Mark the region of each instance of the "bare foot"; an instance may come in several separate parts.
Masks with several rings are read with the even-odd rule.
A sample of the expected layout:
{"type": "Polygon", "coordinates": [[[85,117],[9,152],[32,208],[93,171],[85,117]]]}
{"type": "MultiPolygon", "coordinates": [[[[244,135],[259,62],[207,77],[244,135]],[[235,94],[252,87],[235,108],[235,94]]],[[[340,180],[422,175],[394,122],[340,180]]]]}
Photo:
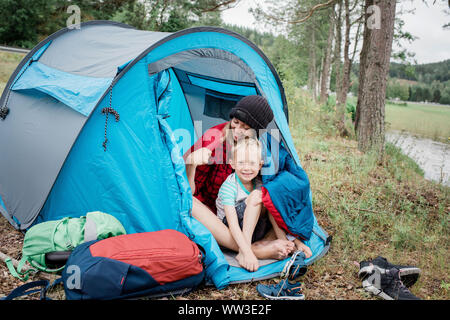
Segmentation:
{"type": "Polygon", "coordinates": [[[280,260],[284,259],[291,253],[295,250],[295,245],[292,241],[278,239],[270,241],[264,240],[253,244],[252,249],[258,259],[275,259],[280,260]]]}
{"type": "Polygon", "coordinates": [[[312,253],[311,249],[307,246],[301,241],[299,239],[295,239],[294,242],[296,246],[297,250],[304,252],[305,256],[305,258],[310,258],[312,255],[312,253]]]}
{"type": "Polygon", "coordinates": [[[239,252],[235,257],[241,267],[251,272],[257,271],[259,267],[258,259],[256,257],[253,253],[254,252],[248,252],[250,253],[246,255],[242,253],[244,252],[239,251],[239,252]]]}

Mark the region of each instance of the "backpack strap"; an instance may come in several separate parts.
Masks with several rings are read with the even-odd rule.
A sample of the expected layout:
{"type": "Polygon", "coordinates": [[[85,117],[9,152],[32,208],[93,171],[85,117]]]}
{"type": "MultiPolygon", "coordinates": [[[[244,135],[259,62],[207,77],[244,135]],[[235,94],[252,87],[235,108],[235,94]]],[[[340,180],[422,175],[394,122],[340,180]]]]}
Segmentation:
{"type": "Polygon", "coordinates": [[[36,273],[40,271],[51,273],[57,272],[63,270],[64,266],[54,269],[47,268],[40,265],[31,260],[30,260],[28,256],[23,256],[19,262],[16,269],[13,262],[9,256],[5,261],[5,263],[12,276],[23,281],[27,281],[31,273],[36,273]],[[31,266],[26,269],[27,270],[22,271],[27,261],[28,261],[31,266]]]}
{"type": "Polygon", "coordinates": [[[53,251],[56,251],[54,238],[57,230],[60,225],[63,225],[64,231],[63,233],[65,242],[66,248],[71,250],[72,248],[73,250],[74,246],[71,241],[70,239],[69,232],[69,228],[68,226],[70,217],[66,217],[62,219],[59,222],[55,227],[53,231],[52,238],[53,247],[53,251]]]}
{"type": "Polygon", "coordinates": [[[9,295],[3,298],[0,299],[3,300],[12,300],[18,297],[29,295],[40,291],[42,296],[42,291],[46,288],[50,281],[46,280],[40,280],[38,281],[30,282],[20,286],[11,291],[9,295]],[[39,289],[34,289],[37,288],[39,289]]]}
{"type": "Polygon", "coordinates": [[[46,266],[42,266],[36,262],[31,260],[30,262],[29,260],[30,265],[32,265],[35,269],[36,267],[36,272],[41,271],[48,273],[53,273],[58,272],[64,269],[65,266],[64,265],[58,268],[53,268],[55,269],[44,267],[46,266]]]}
{"type": "Polygon", "coordinates": [[[50,280],[42,280],[30,282],[20,286],[11,291],[9,295],[0,299],[1,300],[12,300],[19,297],[34,294],[32,293],[40,292],[40,300],[52,300],[46,296],[48,290],[58,284],[62,282],[62,276],[50,284],[50,280]]]}
{"type": "Polygon", "coordinates": [[[32,272],[36,273],[38,270],[33,268],[29,268],[23,272],[22,271],[23,268],[25,264],[28,260],[28,256],[23,256],[17,266],[17,271],[15,268],[11,258],[7,258],[5,261],[6,265],[13,276],[23,281],[24,281],[28,280],[29,274],[32,272]]]}

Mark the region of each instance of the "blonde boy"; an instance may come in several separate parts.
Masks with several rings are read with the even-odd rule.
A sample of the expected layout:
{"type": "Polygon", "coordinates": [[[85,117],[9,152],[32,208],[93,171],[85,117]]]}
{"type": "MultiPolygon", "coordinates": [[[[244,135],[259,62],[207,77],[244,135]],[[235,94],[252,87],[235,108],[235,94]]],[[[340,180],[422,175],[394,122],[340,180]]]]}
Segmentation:
{"type": "MultiPolygon", "coordinates": [[[[234,173],[230,174],[220,188],[216,202],[217,212],[217,217],[229,228],[230,232],[239,248],[239,252],[236,258],[241,266],[250,271],[256,271],[259,266],[257,257],[252,250],[252,243],[263,238],[272,224],[277,238],[286,241],[286,233],[280,229],[271,215],[266,213],[261,201],[261,187],[262,183],[259,173],[263,164],[261,152],[261,144],[255,137],[246,137],[239,140],[232,149],[230,164],[235,171],[234,173]]],[[[310,249],[296,239],[294,241],[298,250],[306,251],[310,249]]],[[[290,251],[280,255],[281,258],[295,249],[294,243],[289,246],[285,246],[285,251],[290,251]]]]}

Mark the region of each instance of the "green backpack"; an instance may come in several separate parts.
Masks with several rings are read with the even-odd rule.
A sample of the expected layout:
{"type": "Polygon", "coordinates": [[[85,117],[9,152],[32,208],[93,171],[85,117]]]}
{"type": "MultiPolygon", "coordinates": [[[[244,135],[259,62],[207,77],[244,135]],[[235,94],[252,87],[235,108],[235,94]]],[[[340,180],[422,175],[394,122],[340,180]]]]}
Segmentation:
{"type": "Polygon", "coordinates": [[[59,220],[43,222],[33,226],[26,233],[23,243],[22,254],[22,258],[19,263],[16,271],[10,258],[5,261],[10,272],[15,277],[25,281],[27,280],[30,272],[37,272],[38,270],[46,272],[57,272],[63,269],[65,265],[55,268],[51,268],[46,261],[46,253],[69,252],[82,243],[93,240],[98,240],[125,234],[127,233],[122,225],[116,218],[111,215],[96,211],[98,212],[90,212],[85,216],[78,218],[71,218],[67,217],[59,220]],[[34,267],[25,271],[21,271],[27,261],[34,267]]]}

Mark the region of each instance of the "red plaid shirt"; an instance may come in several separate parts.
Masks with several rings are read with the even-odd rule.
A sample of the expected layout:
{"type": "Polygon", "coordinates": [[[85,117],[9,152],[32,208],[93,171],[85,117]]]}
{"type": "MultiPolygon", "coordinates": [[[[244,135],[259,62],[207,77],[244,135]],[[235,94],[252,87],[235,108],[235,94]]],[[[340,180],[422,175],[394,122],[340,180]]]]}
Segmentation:
{"type": "Polygon", "coordinates": [[[185,155],[185,157],[190,153],[201,148],[205,147],[212,150],[210,164],[197,166],[195,174],[195,191],[194,196],[204,204],[210,208],[212,212],[216,213],[216,199],[220,188],[222,184],[230,174],[234,171],[230,165],[226,163],[226,155],[227,145],[226,141],[218,144],[219,139],[223,138],[223,129],[228,122],[225,122],[209,129],[205,133],[190,149],[185,155]]]}

